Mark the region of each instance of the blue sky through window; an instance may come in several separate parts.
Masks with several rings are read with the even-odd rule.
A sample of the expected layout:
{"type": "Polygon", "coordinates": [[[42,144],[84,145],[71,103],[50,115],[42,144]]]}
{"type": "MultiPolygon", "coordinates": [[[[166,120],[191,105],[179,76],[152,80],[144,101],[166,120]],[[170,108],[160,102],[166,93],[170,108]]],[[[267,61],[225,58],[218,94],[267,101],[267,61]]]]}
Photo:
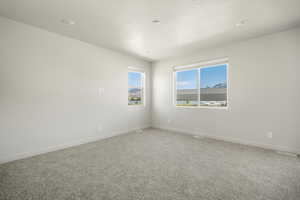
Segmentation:
{"type": "Polygon", "coordinates": [[[181,71],[177,72],[176,76],[177,82],[176,80],[177,85],[177,89],[196,89],[197,87],[197,82],[198,70],[197,69],[193,70],[181,71]]]}
{"type": "MultiPolygon", "coordinates": [[[[213,87],[218,84],[222,84],[227,83],[227,66],[225,63],[224,65],[220,65],[212,67],[202,68],[200,68],[200,84],[201,88],[213,87]]],[[[192,70],[182,71],[177,72],[176,77],[177,89],[196,89],[197,87],[198,72],[197,68],[192,70]]]]}
{"type": "Polygon", "coordinates": [[[200,71],[200,84],[201,88],[213,87],[218,84],[227,83],[227,76],[226,65],[220,65],[218,66],[205,68],[201,68],[200,71]]]}
{"type": "Polygon", "coordinates": [[[128,72],[128,81],[129,89],[132,88],[140,88],[141,86],[142,74],[138,72],[128,72]]]}

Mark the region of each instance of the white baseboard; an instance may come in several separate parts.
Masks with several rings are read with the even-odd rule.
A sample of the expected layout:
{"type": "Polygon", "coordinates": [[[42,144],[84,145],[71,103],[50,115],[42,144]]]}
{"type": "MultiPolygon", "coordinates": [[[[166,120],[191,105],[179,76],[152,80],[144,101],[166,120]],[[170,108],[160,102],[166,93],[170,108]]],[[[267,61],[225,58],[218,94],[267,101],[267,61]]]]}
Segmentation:
{"type": "Polygon", "coordinates": [[[193,131],[182,129],[170,127],[165,127],[153,125],[152,128],[155,128],[163,130],[172,131],[185,134],[194,135],[199,135],[199,136],[213,139],[220,140],[228,142],[240,144],[250,146],[257,147],[270,150],[277,151],[286,152],[300,155],[300,150],[282,146],[274,145],[259,143],[251,141],[247,141],[235,138],[226,137],[213,135],[204,133],[199,133],[199,131],[193,131]]]}
{"type": "Polygon", "coordinates": [[[143,127],[130,129],[125,131],[117,131],[112,133],[108,136],[103,135],[87,137],[86,138],[70,142],[54,146],[48,147],[44,149],[39,150],[32,152],[28,152],[19,154],[11,155],[1,158],[0,159],[0,164],[2,164],[13,161],[31,157],[34,156],[51,152],[64,149],[71,147],[77,146],[79,145],[97,141],[100,140],[113,137],[131,132],[142,129],[150,128],[152,126],[149,126],[151,125],[143,127]]]}

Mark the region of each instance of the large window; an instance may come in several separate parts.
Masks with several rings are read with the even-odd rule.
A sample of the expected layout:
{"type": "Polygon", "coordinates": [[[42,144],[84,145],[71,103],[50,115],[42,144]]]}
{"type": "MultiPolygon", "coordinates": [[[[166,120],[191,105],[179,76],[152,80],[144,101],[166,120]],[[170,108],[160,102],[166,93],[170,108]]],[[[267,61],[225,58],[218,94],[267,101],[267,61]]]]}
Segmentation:
{"type": "Polygon", "coordinates": [[[144,78],[145,76],[143,72],[131,71],[129,72],[128,73],[128,105],[143,105],[144,103],[144,78]]]}
{"type": "Polygon", "coordinates": [[[175,69],[175,102],[176,106],[204,107],[227,107],[227,82],[228,84],[227,75],[228,66],[225,62],[220,64],[218,64],[207,66],[202,66],[200,67],[194,66],[191,68],[175,69]]]}

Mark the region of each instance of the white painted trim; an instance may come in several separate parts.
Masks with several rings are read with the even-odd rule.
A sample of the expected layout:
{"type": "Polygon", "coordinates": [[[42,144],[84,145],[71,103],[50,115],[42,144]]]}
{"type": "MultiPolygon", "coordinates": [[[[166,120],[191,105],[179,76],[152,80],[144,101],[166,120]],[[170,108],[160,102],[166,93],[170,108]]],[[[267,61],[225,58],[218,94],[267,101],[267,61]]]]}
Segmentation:
{"type": "Polygon", "coordinates": [[[215,65],[204,65],[199,67],[197,64],[195,64],[197,67],[179,70],[174,70],[172,76],[172,83],[173,87],[172,88],[173,104],[175,107],[176,108],[195,108],[214,109],[221,109],[228,110],[229,108],[229,89],[230,85],[229,78],[229,63],[228,58],[223,58],[225,59],[219,59],[219,61],[227,61],[218,63],[221,65],[221,64],[226,65],[226,81],[227,87],[226,89],[227,105],[223,107],[207,106],[200,106],[200,104],[199,104],[196,106],[178,106],[177,103],[177,73],[179,72],[191,70],[198,70],[198,76],[199,76],[197,81],[198,81],[197,85],[198,93],[198,103],[200,103],[201,99],[200,97],[201,93],[201,87],[200,82],[201,76],[200,69],[203,68],[208,68],[217,66],[215,65]]]}
{"type": "Polygon", "coordinates": [[[149,128],[151,127],[149,124],[148,126],[137,128],[130,129],[125,131],[118,131],[113,133],[108,136],[102,135],[89,137],[82,139],[54,146],[48,147],[47,148],[35,151],[22,153],[20,154],[11,155],[1,158],[0,159],[0,164],[2,164],[13,161],[31,157],[47,153],[64,149],[76,146],[83,144],[86,144],[92,142],[117,136],[124,134],[126,134],[137,130],[149,128]]]}
{"type": "Polygon", "coordinates": [[[228,110],[228,106],[224,107],[219,107],[215,106],[217,107],[211,106],[179,106],[175,105],[176,108],[189,108],[187,109],[193,108],[197,108],[195,109],[199,108],[212,109],[219,109],[228,110]]]}
{"type": "Polygon", "coordinates": [[[255,147],[257,147],[269,150],[284,152],[295,154],[300,154],[300,149],[294,149],[287,147],[275,145],[266,144],[243,140],[235,138],[225,137],[213,135],[205,133],[201,133],[199,134],[199,131],[193,131],[182,129],[160,126],[152,125],[152,128],[160,129],[162,130],[171,131],[183,134],[194,135],[198,135],[202,137],[204,137],[217,140],[239,144],[255,147]]]}
{"type": "MultiPolygon", "coordinates": [[[[132,72],[139,73],[142,75],[142,84],[143,90],[142,97],[141,101],[142,99],[142,104],[134,105],[136,104],[129,105],[128,103],[128,107],[146,107],[146,73],[145,71],[133,70],[131,69],[133,68],[128,67],[129,71],[128,69],[128,72],[132,72]]],[[[127,76],[128,78],[128,73],[127,76]]]]}
{"type": "Polygon", "coordinates": [[[129,71],[140,72],[145,72],[145,69],[140,67],[135,67],[129,66],[128,69],[129,71]]]}
{"type": "Polygon", "coordinates": [[[226,58],[222,58],[210,60],[198,62],[196,63],[186,65],[182,65],[176,66],[173,67],[174,71],[179,71],[177,70],[184,71],[186,69],[198,68],[205,67],[210,67],[220,64],[224,63],[228,63],[228,59],[229,60],[226,56],[226,58]]]}

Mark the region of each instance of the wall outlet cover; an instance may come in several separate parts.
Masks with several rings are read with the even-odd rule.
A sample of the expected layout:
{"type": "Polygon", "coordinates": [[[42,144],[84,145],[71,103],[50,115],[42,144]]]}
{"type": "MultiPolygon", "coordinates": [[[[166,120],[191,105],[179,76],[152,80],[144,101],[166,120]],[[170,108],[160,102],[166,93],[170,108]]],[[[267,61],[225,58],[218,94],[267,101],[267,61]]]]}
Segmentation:
{"type": "Polygon", "coordinates": [[[268,138],[273,138],[273,133],[272,132],[268,132],[267,135],[268,138]]]}
{"type": "Polygon", "coordinates": [[[142,129],[138,129],[134,132],[142,134],[143,132],[143,130],[142,129]]]}
{"type": "Polygon", "coordinates": [[[104,93],[104,88],[99,88],[98,91],[99,96],[102,96],[104,93]]]}

